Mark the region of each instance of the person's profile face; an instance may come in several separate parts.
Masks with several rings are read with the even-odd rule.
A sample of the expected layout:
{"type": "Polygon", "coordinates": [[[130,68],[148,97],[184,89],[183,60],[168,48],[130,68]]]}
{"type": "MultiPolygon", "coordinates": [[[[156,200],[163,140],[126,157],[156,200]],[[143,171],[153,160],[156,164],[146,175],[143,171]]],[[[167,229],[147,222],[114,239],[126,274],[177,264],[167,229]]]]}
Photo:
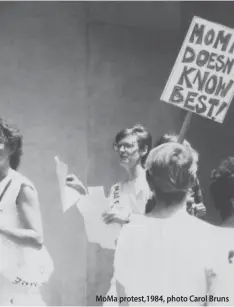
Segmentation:
{"type": "Polygon", "coordinates": [[[133,167],[141,161],[141,153],[137,139],[137,136],[133,135],[129,135],[119,141],[115,146],[115,150],[118,154],[120,163],[121,166],[129,168],[133,167]]]}

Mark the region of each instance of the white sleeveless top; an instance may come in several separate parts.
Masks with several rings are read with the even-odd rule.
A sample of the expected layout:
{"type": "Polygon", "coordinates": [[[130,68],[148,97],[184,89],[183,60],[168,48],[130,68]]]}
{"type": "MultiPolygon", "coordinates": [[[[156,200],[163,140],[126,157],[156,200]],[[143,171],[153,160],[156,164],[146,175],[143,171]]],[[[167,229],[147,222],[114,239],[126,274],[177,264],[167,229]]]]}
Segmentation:
{"type": "MultiPolygon", "coordinates": [[[[0,257],[0,270],[1,274],[8,278],[13,284],[20,284],[23,286],[38,286],[46,282],[49,278],[53,270],[53,263],[47,251],[44,246],[39,250],[33,247],[20,245],[11,240],[7,237],[3,235],[0,235],[0,246],[1,250],[0,257]]],[[[37,192],[33,184],[25,177],[14,170],[10,169],[9,174],[0,183],[0,196],[11,179],[11,182],[0,202],[0,217],[6,224],[8,228],[23,228],[20,221],[16,202],[21,188],[24,184],[32,188],[37,194],[37,192]]]]}
{"type": "Polygon", "coordinates": [[[30,187],[37,193],[37,192],[34,186],[28,179],[17,172],[11,169],[10,169],[8,174],[0,183],[0,195],[1,195],[4,189],[10,180],[11,180],[11,182],[2,199],[0,203],[0,210],[1,215],[4,219],[4,221],[6,221],[8,227],[21,227],[16,202],[18,196],[22,185],[24,184],[30,187]]]}

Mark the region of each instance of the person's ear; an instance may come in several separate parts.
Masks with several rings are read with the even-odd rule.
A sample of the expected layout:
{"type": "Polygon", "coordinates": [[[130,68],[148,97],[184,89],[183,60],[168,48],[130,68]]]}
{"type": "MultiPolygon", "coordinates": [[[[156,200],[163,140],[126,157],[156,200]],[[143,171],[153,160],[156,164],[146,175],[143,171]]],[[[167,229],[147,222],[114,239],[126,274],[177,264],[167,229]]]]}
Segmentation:
{"type": "Polygon", "coordinates": [[[219,177],[219,175],[216,169],[213,169],[211,173],[211,178],[212,180],[218,177],[219,177]]]}
{"type": "Polygon", "coordinates": [[[144,148],[141,149],[140,152],[141,157],[144,157],[148,152],[148,146],[146,145],[145,144],[144,148]]]}

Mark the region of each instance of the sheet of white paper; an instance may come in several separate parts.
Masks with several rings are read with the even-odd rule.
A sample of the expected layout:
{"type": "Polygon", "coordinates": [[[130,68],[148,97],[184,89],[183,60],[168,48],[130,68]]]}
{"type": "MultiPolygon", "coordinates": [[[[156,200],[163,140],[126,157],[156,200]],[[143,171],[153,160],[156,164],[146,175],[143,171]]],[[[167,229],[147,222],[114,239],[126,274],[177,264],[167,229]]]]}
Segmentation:
{"type": "Polygon", "coordinates": [[[105,196],[103,187],[88,187],[89,194],[84,196],[74,189],[66,186],[66,177],[68,173],[68,166],[63,162],[56,156],[55,158],[56,168],[56,172],[59,184],[60,194],[63,210],[65,212],[75,204],[82,215],[84,219],[85,226],[87,238],[90,242],[94,243],[98,243],[104,248],[111,249],[115,249],[115,242],[119,234],[121,228],[118,224],[114,224],[106,225],[103,221],[102,214],[109,209],[109,201],[105,196]]]}
{"type": "Polygon", "coordinates": [[[74,189],[67,186],[66,185],[66,179],[68,172],[68,165],[63,162],[57,156],[53,159],[55,159],[56,167],[56,172],[59,185],[60,195],[63,211],[64,212],[65,212],[74,205],[76,204],[80,197],[80,194],[74,189]]]}
{"type": "Polygon", "coordinates": [[[99,243],[103,248],[111,249],[115,249],[115,242],[118,237],[121,227],[117,224],[112,224],[108,225],[103,222],[102,214],[109,209],[109,204],[108,200],[105,196],[103,187],[93,187],[89,189],[89,195],[81,198],[77,205],[78,210],[80,211],[84,218],[85,225],[87,238],[89,242],[95,243],[99,243]]]}

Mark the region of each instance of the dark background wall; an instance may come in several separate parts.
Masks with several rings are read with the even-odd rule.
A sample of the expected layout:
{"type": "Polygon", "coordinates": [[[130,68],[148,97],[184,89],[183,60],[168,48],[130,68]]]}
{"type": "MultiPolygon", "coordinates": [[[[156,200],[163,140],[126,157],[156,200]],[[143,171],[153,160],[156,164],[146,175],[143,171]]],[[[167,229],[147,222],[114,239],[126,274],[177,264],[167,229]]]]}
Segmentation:
{"type": "MultiPolygon", "coordinates": [[[[200,153],[200,173],[201,183],[203,187],[204,196],[208,211],[206,219],[215,224],[220,222],[219,216],[214,209],[209,193],[210,175],[213,168],[217,166],[222,159],[234,154],[234,123],[233,119],[234,115],[234,106],[232,101],[232,103],[223,124],[219,124],[205,119],[198,116],[193,116],[192,123],[187,136],[194,146],[200,153]]],[[[207,1],[201,2],[190,2],[181,2],[182,27],[180,32],[184,35],[188,28],[193,16],[198,16],[214,22],[216,22],[234,29],[234,2],[221,1],[211,2],[207,1]]]]}
{"type": "MultiPolygon", "coordinates": [[[[103,185],[106,190],[123,175],[111,147],[114,135],[121,128],[138,123],[146,125],[153,134],[154,140],[164,132],[173,131],[179,132],[184,114],[181,110],[161,102],[160,97],[193,15],[197,15],[232,27],[234,10],[232,2],[180,2],[0,2],[0,67],[1,115],[16,123],[24,133],[24,154],[21,171],[34,181],[39,191],[45,231],[45,242],[55,262],[55,271],[49,283],[43,290],[44,300],[50,305],[95,305],[95,294],[105,294],[109,286],[112,270],[111,265],[113,254],[94,244],[88,244],[85,237],[82,219],[74,208],[63,214],[61,210],[53,158],[58,153],[69,165],[70,171],[75,173],[90,186],[103,185]]],[[[194,115],[188,137],[201,154],[201,180],[204,187],[205,199],[209,207],[209,221],[218,222],[217,215],[209,204],[208,187],[210,170],[224,156],[232,154],[232,119],[233,107],[231,107],[223,126],[194,115]]]]}

